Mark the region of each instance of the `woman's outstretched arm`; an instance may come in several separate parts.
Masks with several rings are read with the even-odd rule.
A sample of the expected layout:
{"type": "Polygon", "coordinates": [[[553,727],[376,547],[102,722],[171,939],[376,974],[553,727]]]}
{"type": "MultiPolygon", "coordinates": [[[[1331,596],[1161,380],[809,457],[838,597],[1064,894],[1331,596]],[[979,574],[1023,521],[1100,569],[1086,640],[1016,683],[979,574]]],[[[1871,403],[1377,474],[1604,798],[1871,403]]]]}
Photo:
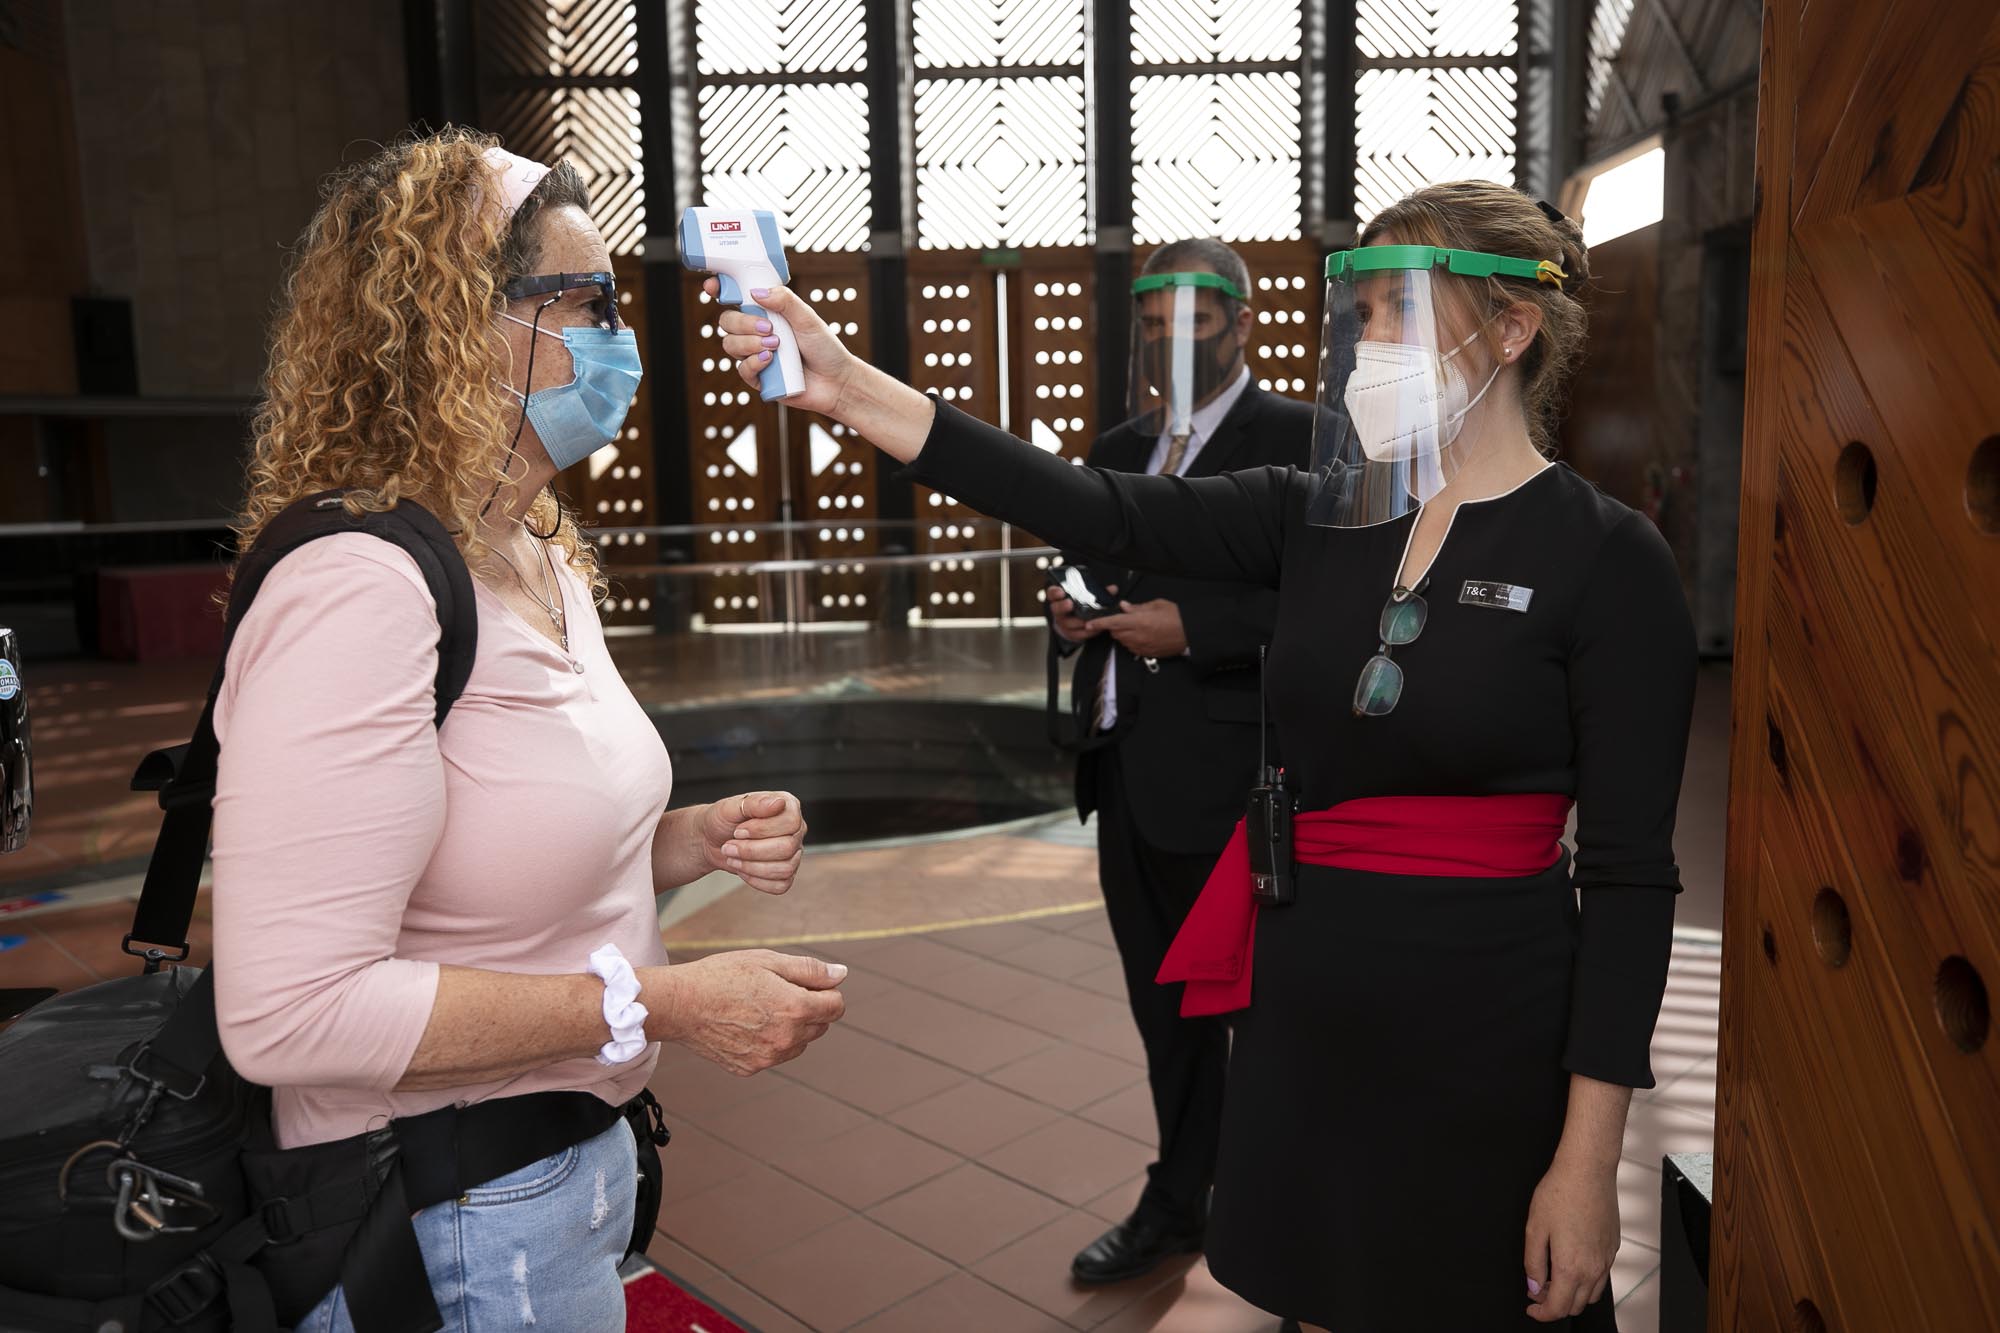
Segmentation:
{"type": "MultiPolygon", "coordinates": [[[[1016,524],[1059,546],[1133,568],[1188,577],[1236,580],[1276,586],[1291,491],[1302,484],[1291,471],[1269,468],[1197,479],[1133,474],[1078,467],[926,396],[850,354],[807,303],[783,287],[752,294],[761,306],[786,319],[798,340],[806,387],[786,405],[829,415],[912,469],[915,478],[991,517],[1016,524]]],[[[732,309],[719,317],[723,350],[736,361],[739,375],[754,388],[776,342],[766,321],[732,309]]]]}

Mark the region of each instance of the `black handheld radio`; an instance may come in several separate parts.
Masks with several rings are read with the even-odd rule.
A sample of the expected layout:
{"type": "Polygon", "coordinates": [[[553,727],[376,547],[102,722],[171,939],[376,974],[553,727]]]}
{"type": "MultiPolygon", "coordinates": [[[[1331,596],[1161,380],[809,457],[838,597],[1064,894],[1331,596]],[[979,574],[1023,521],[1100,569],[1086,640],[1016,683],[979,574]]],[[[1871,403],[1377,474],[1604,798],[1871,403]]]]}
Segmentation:
{"type": "Polygon", "coordinates": [[[1260,741],[1259,781],[1249,794],[1245,821],[1254,900],[1262,906],[1286,906],[1294,901],[1296,887],[1293,833],[1298,804],[1296,795],[1287,789],[1284,770],[1268,764],[1268,729],[1265,715],[1264,650],[1260,648],[1259,671],[1260,708],[1259,713],[1260,741]]]}

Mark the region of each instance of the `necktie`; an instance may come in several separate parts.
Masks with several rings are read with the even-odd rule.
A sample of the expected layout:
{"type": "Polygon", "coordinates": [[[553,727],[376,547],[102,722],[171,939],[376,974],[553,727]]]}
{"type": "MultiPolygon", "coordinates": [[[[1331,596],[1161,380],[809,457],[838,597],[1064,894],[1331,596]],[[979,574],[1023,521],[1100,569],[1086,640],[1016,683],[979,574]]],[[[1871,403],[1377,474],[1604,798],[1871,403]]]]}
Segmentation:
{"type": "Polygon", "coordinates": [[[1190,434],[1179,434],[1172,437],[1166,457],[1161,470],[1161,475],[1178,475],[1185,458],[1190,438],[1190,434]]]}

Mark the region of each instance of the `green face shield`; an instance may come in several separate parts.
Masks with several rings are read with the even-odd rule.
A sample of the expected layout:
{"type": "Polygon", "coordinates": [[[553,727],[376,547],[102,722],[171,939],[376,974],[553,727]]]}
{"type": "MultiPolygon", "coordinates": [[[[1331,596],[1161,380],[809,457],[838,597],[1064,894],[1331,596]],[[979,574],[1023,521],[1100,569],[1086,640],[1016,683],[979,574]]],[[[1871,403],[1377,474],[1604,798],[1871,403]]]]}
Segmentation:
{"type": "Polygon", "coordinates": [[[1129,379],[1128,418],[1141,434],[1176,436],[1191,433],[1193,413],[1234,379],[1242,357],[1242,340],[1237,330],[1237,315],[1248,298],[1233,282],[1208,271],[1148,274],[1133,283],[1132,365],[1129,379]]]}
{"type": "Polygon", "coordinates": [[[1394,520],[1438,495],[1491,433],[1478,428],[1477,410],[1503,364],[1479,339],[1493,309],[1486,282],[1495,277],[1558,284],[1564,275],[1553,263],[1427,246],[1384,245],[1339,252],[1329,256],[1312,461],[1316,489],[1309,520],[1322,526],[1361,527],[1394,520]]]}

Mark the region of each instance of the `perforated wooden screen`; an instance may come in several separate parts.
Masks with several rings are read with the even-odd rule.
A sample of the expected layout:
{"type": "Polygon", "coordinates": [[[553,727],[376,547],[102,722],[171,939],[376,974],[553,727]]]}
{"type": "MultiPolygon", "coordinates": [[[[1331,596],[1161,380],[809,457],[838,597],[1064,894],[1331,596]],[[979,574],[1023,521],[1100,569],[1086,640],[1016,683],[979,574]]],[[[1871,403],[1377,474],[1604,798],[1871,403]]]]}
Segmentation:
{"type": "Polygon", "coordinates": [[[690,487],[694,522],[714,526],[695,540],[695,560],[724,567],[698,581],[691,608],[704,624],[747,624],[764,622],[784,613],[782,606],[773,605],[773,590],[757,578],[727,570],[727,566],[780,558],[784,552],[772,533],[758,528],[781,521],[780,501],[784,491],[777,440],[778,412],[740,379],[719,347],[717,321],[719,309],[702,290],[699,274],[684,278],[684,305],[701,320],[696,337],[686,342],[690,487]]]}
{"type": "MultiPolygon", "coordinates": [[[[877,473],[882,460],[874,448],[839,424],[812,414],[787,412],[785,441],[798,520],[813,525],[803,538],[799,555],[819,562],[804,578],[799,616],[812,622],[873,620],[880,610],[882,577],[866,573],[857,560],[880,550],[879,530],[863,525],[877,520],[877,473]]],[[[868,280],[864,259],[857,254],[801,255],[795,266],[794,283],[858,357],[868,360],[871,346],[867,324],[868,280]]]]}
{"type": "MultiPolygon", "coordinates": [[[[1001,276],[997,271],[977,266],[973,255],[913,254],[909,280],[912,383],[987,421],[1000,420],[1001,382],[999,309],[1001,276]]],[[[997,534],[979,531],[973,521],[978,517],[954,497],[919,487],[916,497],[916,551],[931,557],[915,582],[914,598],[917,615],[931,619],[999,616],[999,575],[995,566],[962,559],[967,552],[997,548],[997,534]]]]}
{"type": "Polygon", "coordinates": [[[1315,245],[1296,241],[1288,243],[1237,244],[1250,270],[1255,321],[1248,363],[1260,387],[1308,401],[1315,396],[1323,290],[1321,252],[1315,245]]]}
{"type": "MultiPolygon", "coordinates": [[[[619,528],[658,525],[658,480],[651,465],[656,391],[644,378],[617,441],[559,476],[557,486],[590,527],[619,528]]],[[[599,611],[607,626],[652,624],[654,590],[650,579],[640,574],[621,575],[621,568],[656,563],[658,544],[644,532],[596,532],[600,558],[611,581],[610,594],[599,611]]],[[[614,269],[620,285],[620,318],[635,330],[640,347],[646,346],[647,326],[641,266],[632,256],[614,257],[614,269]]]]}
{"type": "MultiPolygon", "coordinates": [[[[716,341],[717,308],[701,290],[697,274],[685,278],[685,297],[702,322],[687,345],[691,485],[695,523],[719,525],[695,541],[695,560],[719,567],[703,579],[693,609],[705,625],[764,624],[790,615],[803,622],[867,619],[878,606],[879,588],[862,574],[855,561],[877,550],[875,452],[837,422],[765,402],[738,377],[716,341]],[[735,566],[776,560],[814,561],[814,568],[778,575],[743,574],[735,566]],[[791,534],[768,530],[788,517],[805,526],[791,534]]],[[[860,256],[806,253],[793,257],[793,283],[857,355],[868,357],[866,271],[860,256]]]]}
{"type": "MultiPolygon", "coordinates": [[[[640,256],[647,227],[640,135],[636,6],[623,0],[579,0],[529,7],[506,0],[482,0],[477,9],[481,124],[515,152],[542,162],[569,161],[590,189],[593,218],[604,235],[619,283],[621,318],[636,329],[643,349],[646,329],[640,256]]],[[[653,390],[643,381],[618,441],[558,477],[556,485],[592,527],[655,524],[657,479],[652,474],[653,390]]],[[[600,613],[609,626],[650,624],[653,588],[644,578],[618,578],[618,567],[651,561],[657,552],[643,534],[597,533],[599,553],[614,586],[600,613]]]]}
{"type": "MultiPolygon", "coordinates": [[[[807,297],[858,355],[868,356],[867,279],[861,248],[867,242],[871,203],[866,7],[862,0],[748,0],[726,3],[693,3],[694,123],[700,202],[712,207],[771,208],[779,217],[796,291],[807,297]]],[[[737,378],[715,342],[715,309],[689,277],[685,291],[703,321],[690,346],[689,461],[694,521],[726,525],[696,541],[696,558],[720,567],[704,579],[694,609],[705,625],[734,625],[869,619],[877,609],[879,591],[854,562],[877,549],[874,453],[830,421],[766,404],[737,378]],[[780,574],[744,575],[732,566],[772,560],[811,561],[809,568],[780,574]],[[758,528],[786,521],[805,525],[789,534],[758,528]]]]}

